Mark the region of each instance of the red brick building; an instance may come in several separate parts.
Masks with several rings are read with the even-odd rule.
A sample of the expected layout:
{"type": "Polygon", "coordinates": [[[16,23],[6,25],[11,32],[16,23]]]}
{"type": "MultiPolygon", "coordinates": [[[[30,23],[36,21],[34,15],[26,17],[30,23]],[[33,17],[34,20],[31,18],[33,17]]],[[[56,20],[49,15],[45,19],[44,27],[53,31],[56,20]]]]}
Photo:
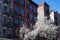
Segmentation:
{"type": "MultiPolygon", "coordinates": [[[[26,23],[26,24],[30,29],[31,27],[29,26],[33,26],[35,24],[37,15],[37,6],[39,6],[32,1],[30,0],[20,0],[16,1],[14,0],[13,6],[14,4],[13,8],[15,17],[16,16],[18,16],[19,19],[25,23],[26,23]]],[[[20,22],[20,24],[21,24],[21,23],[20,22]]]]}
{"type": "Polygon", "coordinates": [[[9,12],[6,12],[6,11],[3,13],[4,14],[4,23],[3,23],[3,28],[6,28],[6,29],[3,29],[3,33],[4,33],[4,35],[7,35],[3,37],[13,38],[14,37],[14,38],[19,36],[19,28],[23,26],[23,24],[26,24],[27,27],[30,29],[33,29],[33,26],[35,23],[37,19],[37,7],[39,6],[31,0],[12,0],[12,1],[10,0],[10,1],[7,0],[7,1],[4,2],[4,4],[7,4],[7,5],[10,4],[11,5],[11,8],[9,8],[8,6],[4,6],[5,9],[4,10],[7,10],[8,7],[10,10],[9,12]],[[6,30],[8,30],[6,31],[6,30]],[[11,2],[10,1],[11,1],[11,2]],[[5,12],[6,12],[6,13],[5,12]],[[9,30],[10,29],[10,30],[9,30]]]}

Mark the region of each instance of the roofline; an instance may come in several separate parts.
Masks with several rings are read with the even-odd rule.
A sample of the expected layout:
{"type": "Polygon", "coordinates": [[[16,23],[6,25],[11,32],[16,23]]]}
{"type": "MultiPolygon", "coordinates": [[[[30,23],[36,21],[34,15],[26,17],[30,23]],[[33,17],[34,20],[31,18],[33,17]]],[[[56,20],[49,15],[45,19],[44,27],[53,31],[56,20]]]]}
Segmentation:
{"type": "Polygon", "coordinates": [[[28,1],[30,2],[38,7],[38,4],[37,4],[31,0],[28,1]]]}

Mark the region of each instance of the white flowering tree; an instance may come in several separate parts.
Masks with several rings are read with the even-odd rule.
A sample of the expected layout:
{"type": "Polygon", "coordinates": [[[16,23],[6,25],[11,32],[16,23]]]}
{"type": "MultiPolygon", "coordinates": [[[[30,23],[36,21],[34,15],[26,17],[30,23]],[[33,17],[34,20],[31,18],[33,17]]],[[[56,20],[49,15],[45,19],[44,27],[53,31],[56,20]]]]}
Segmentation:
{"type": "Polygon", "coordinates": [[[35,37],[39,34],[40,37],[45,37],[51,40],[54,38],[56,38],[57,31],[55,30],[57,30],[57,26],[54,25],[52,21],[52,20],[49,19],[49,21],[45,15],[44,17],[44,9],[39,8],[41,9],[37,8],[39,9],[38,12],[37,21],[33,27],[35,29],[31,31],[25,26],[23,26],[20,30],[20,37],[23,37],[22,35],[24,34],[24,38],[23,38],[24,40],[33,39],[31,40],[35,39],[35,37]],[[40,13],[40,11],[41,11],[41,12],[40,13]]]}
{"type": "Polygon", "coordinates": [[[20,29],[19,34],[20,38],[22,38],[23,39],[25,34],[27,34],[30,30],[30,28],[29,30],[25,24],[23,24],[23,25],[20,29]]]}
{"type": "Polygon", "coordinates": [[[39,34],[40,37],[45,37],[52,40],[54,38],[56,38],[57,30],[56,32],[57,28],[54,24],[53,24],[51,20],[46,20],[48,21],[44,20],[46,21],[41,21],[39,18],[36,23],[33,27],[34,27],[34,30],[30,31],[31,30],[27,28],[25,24],[24,24],[22,28],[20,28],[20,37],[24,39],[24,40],[33,39],[31,40],[35,39],[35,37],[39,34]]]}

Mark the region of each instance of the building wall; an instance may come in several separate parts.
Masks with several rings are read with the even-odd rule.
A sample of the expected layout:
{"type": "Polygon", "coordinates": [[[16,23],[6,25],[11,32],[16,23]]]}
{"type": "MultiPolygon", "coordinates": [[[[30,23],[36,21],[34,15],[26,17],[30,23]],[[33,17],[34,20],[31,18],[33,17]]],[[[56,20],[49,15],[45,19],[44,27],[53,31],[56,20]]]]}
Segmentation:
{"type": "MultiPolygon", "coordinates": [[[[11,24],[10,22],[13,21],[11,20],[12,18],[11,16],[12,16],[12,3],[13,1],[10,0],[8,1],[8,0],[3,0],[2,2],[4,3],[2,3],[3,4],[2,13],[4,17],[3,18],[5,18],[3,19],[3,26],[2,26],[3,27],[3,36],[5,38],[9,37],[9,36],[12,37],[10,36],[11,35],[11,31],[13,29],[9,28],[9,24],[11,24]],[[11,15],[11,16],[10,15],[11,15]]],[[[11,25],[10,25],[11,26],[11,25]]]]}
{"type": "MultiPolygon", "coordinates": [[[[40,27],[40,31],[42,29],[42,27],[45,27],[46,22],[48,20],[48,15],[45,15],[45,13],[46,11],[44,11],[46,8],[44,6],[47,6],[44,3],[43,4],[41,4],[38,6],[37,11],[38,14],[37,15],[39,16],[37,17],[37,23],[36,23],[38,27],[40,27]]],[[[49,9],[48,10],[49,10],[49,9]]],[[[48,11],[49,12],[49,11],[48,11]]],[[[48,13],[47,14],[48,14],[48,13]]]]}
{"type": "MultiPolygon", "coordinates": [[[[19,29],[20,27],[23,27],[23,24],[26,24],[29,29],[33,29],[33,26],[35,23],[36,22],[36,18],[37,18],[37,4],[33,3],[32,1],[28,1],[28,0],[13,0],[13,1],[11,1],[11,3],[9,3],[7,2],[7,4],[6,3],[4,3],[6,5],[3,7],[3,10],[5,11],[3,14],[4,15],[4,23],[3,24],[4,24],[3,29],[4,30],[4,37],[12,37],[13,36],[13,37],[16,37],[16,36],[18,37],[19,36],[19,29]],[[11,13],[8,11],[11,8],[12,10],[11,10],[11,13]],[[32,5],[31,7],[30,5],[32,5]],[[5,6],[7,6],[6,8],[5,6]],[[6,9],[4,10],[4,8],[6,9]],[[5,10],[6,10],[6,11],[5,10]],[[7,29],[8,28],[8,29],[7,29]]],[[[7,0],[8,1],[8,0],[7,0]]]]}
{"type": "Polygon", "coordinates": [[[60,14],[58,12],[57,17],[57,22],[60,27],[60,21],[59,23],[60,19],[60,14]]]}
{"type": "Polygon", "coordinates": [[[58,25],[58,20],[57,22],[58,18],[58,14],[55,10],[54,18],[54,22],[57,27],[58,25]]]}
{"type": "Polygon", "coordinates": [[[0,37],[3,37],[3,30],[2,26],[3,22],[4,19],[2,18],[4,18],[2,14],[2,10],[3,6],[2,4],[3,2],[2,1],[4,0],[0,0],[0,37]]]}
{"type": "MultiPolygon", "coordinates": [[[[45,31],[46,30],[46,32],[51,32],[45,35],[49,35],[47,36],[47,40],[53,40],[53,37],[56,38],[56,32],[55,31],[56,29],[55,29],[55,25],[51,22],[50,18],[52,19],[53,22],[53,19],[52,16],[50,16],[50,18],[49,18],[49,11],[48,12],[47,11],[44,11],[44,9],[49,10],[49,9],[47,9],[44,7],[44,5],[46,6],[45,4],[42,4],[38,6],[38,20],[37,20],[37,27],[40,27],[40,31],[43,30],[45,31]],[[48,31],[50,29],[50,31],[48,31]],[[45,13],[46,12],[46,13],[45,13]],[[51,29],[50,29],[51,28],[51,29]],[[54,31],[54,32],[53,32],[54,31]],[[49,37],[50,36],[50,37],[49,37]]],[[[53,15],[53,14],[50,14],[50,15],[53,15]]],[[[41,37],[44,37],[41,35],[41,37]]],[[[47,6],[48,7],[48,6],[47,6]]]]}
{"type": "Polygon", "coordinates": [[[45,1],[44,4],[44,15],[48,17],[50,13],[49,12],[49,6],[45,1]]]}
{"type": "Polygon", "coordinates": [[[50,18],[52,21],[53,23],[54,21],[54,13],[55,15],[54,11],[50,11],[50,18]]]}
{"type": "MultiPolygon", "coordinates": [[[[18,16],[20,20],[21,17],[24,21],[25,23],[26,21],[26,26],[27,24],[28,28],[31,28],[30,25],[33,26],[35,23],[37,15],[37,6],[32,3],[29,1],[26,0],[22,1],[24,0],[20,0],[18,1],[18,6],[17,3],[15,1],[14,3],[14,7],[19,6],[17,7],[19,8],[18,11],[21,11],[17,13],[17,17],[18,16]],[[21,2],[20,4],[19,1],[21,2]],[[23,4],[21,3],[23,2],[23,4]],[[22,12],[23,10],[23,14],[22,12]]],[[[15,9],[16,8],[14,8],[14,9],[15,9]]],[[[15,15],[15,14],[14,13],[14,15],[15,15]]]]}
{"type": "Polygon", "coordinates": [[[48,4],[44,2],[45,3],[40,4],[38,8],[39,8],[40,12],[41,15],[40,16],[44,17],[40,19],[46,19],[44,20],[49,19],[49,6],[47,6],[48,4]],[[46,8],[47,8],[47,9],[46,10],[46,8]],[[41,10],[42,10],[42,11],[41,12],[41,10]],[[48,10],[48,11],[47,12],[47,10],[48,10]]]}

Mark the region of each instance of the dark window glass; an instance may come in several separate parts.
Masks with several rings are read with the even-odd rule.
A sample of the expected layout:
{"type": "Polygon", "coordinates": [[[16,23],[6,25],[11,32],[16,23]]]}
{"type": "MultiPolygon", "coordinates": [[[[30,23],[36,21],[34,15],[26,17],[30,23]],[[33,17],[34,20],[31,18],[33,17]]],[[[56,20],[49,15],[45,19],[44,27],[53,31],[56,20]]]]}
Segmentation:
{"type": "Polygon", "coordinates": [[[32,27],[32,23],[30,23],[30,27],[32,30],[33,25],[32,27]]]}
{"type": "Polygon", "coordinates": [[[7,21],[7,23],[10,24],[11,22],[11,20],[8,16],[7,21]]]}
{"type": "Polygon", "coordinates": [[[0,10],[1,8],[1,0],[0,2],[0,10]]]}
{"type": "Polygon", "coordinates": [[[20,15],[24,16],[24,10],[22,9],[20,9],[20,15]]]}
{"type": "Polygon", "coordinates": [[[3,33],[5,33],[5,29],[3,29],[3,33]]]}
{"type": "Polygon", "coordinates": [[[16,0],[14,1],[18,3],[19,1],[20,0],[16,0]]]}
{"type": "Polygon", "coordinates": [[[20,26],[22,27],[24,24],[24,20],[22,19],[20,19],[20,26]]]}
{"type": "Polygon", "coordinates": [[[15,17],[14,19],[14,23],[17,24],[18,24],[18,17],[15,17]]]}
{"type": "Polygon", "coordinates": [[[29,18],[29,13],[28,12],[24,13],[26,14],[26,18],[30,19],[29,18]]]}
{"type": "Polygon", "coordinates": [[[28,22],[26,20],[25,24],[26,22],[26,27],[28,27],[28,22]]]}
{"type": "Polygon", "coordinates": [[[29,16],[29,18],[32,20],[33,17],[31,13],[29,16]]]}
{"type": "Polygon", "coordinates": [[[37,19],[37,18],[38,17],[34,16],[34,20],[36,23],[37,19]]]}
{"type": "Polygon", "coordinates": [[[10,0],[4,0],[4,3],[10,3],[12,1],[10,0]]]}
{"type": "Polygon", "coordinates": [[[6,6],[4,6],[3,13],[7,12],[6,11],[6,6]]]}
{"type": "Polygon", "coordinates": [[[16,11],[13,12],[18,13],[19,13],[19,7],[17,5],[14,10],[16,11]]]}
{"type": "Polygon", "coordinates": [[[34,11],[34,13],[37,13],[37,8],[35,6],[34,11]]]}
{"type": "Polygon", "coordinates": [[[32,7],[33,8],[31,4],[30,6],[30,11],[32,11],[32,7]]]}
{"type": "Polygon", "coordinates": [[[20,3],[23,7],[24,5],[24,0],[20,0],[20,3]]]}
{"type": "Polygon", "coordinates": [[[12,11],[11,7],[9,10],[9,13],[13,12],[12,11]]]}

